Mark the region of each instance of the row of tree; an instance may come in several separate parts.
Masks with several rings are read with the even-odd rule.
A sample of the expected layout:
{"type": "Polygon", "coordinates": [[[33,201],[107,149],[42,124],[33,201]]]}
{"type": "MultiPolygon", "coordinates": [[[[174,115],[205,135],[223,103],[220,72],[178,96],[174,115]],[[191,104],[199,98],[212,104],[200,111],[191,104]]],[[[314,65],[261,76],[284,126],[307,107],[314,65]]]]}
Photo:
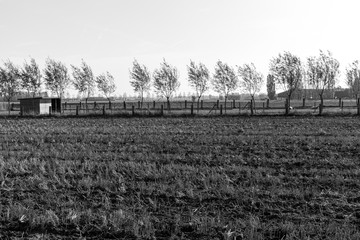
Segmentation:
{"type": "MultiPolygon", "coordinates": [[[[324,51],[320,50],[319,55],[308,57],[304,64],[299,57],[289,52],[282,53],[270,60],[270,69],[267,79],[266,85],[269,99],[275,98],[275,85],[277,84],[283,88],[287,93],[287,97],[288,101],[286,111],[288,113],[290,106],[290,100],[292,95],[297,89],[301,89],[305,84],[311,88],[316,90],[321,100],[320,107],[320,115],[322,111],[323,101],[323,95],[326,89],[334,89],[338,79],[339,73],[339,60],[335,59],[330,51],[324,51]]],[[[254,97],[260,90],[264,83],[264,76],[258,71],[253,63],[238,66],[236,70],[227,64],[219,60],[216,64],[214,74],[211,76],[209,71],[204,64],[191,61],[187,68],[189,85],[195,90],[198,101],[207,90],[209,90],[211,83],[213,90],[225,97],[225,104],[229,95],[237,90],[239,87],[250,95],[254,103],[254,97]]],[[[165,97],[168,101],[179,87],[178,72],[176,68],[170,65],[164,60],[159,69],[155,69],[152,75],[154,81],[151,81],[151,75],[146,66],[140,64],[135,60],[133,63],[133,67],[130,71],[131,84],[134,88],[134,91],[140,93],[142,100],[144,92],[150,90],[151,82],[158,96],[165,97]]],[[[360,70],[358,61],[354,61],[346,70],[346,83],[356,95],[360,93],[360,70]]]]}
{"type": "MultiPolygon", "coordinates": [[[[187,66],[188,78],[189,85],[195,90],[198,103],[205,92],[209,90],[211,83],[214,90],[225,98],[225,107],[228,96],[235,91],[240,86],[251,95],[252,99],[259,92],[264,81],[263,75],[258,71],[253,63],[238,67],[237,72],[229,65],[220,61],[217,62],[215,68],[215,72],[212,77],[207,67],[201,63],[196,64],[194,61],[190,61],[190,65],[187,66]],[[243,80],[239,83],[239,76],[243,80]]],[[[151,80],[151,76],[150,72],[145,65],[141,65],[135,60],[133,63],[133,67],[130,71],[131,84],[133,87],[135,92],[138,92],[141,96],[141,102],[143,102],[143,94],[150,89],[152,83],[156,93],[161,97],[167,98],[168,106],[170,105],[170,98],[173,96],[180,85],[178,72],[177,68],[170,65],[164,59],[159,68],[154,70],[153,75],[152,73],[153,83],[151,80]]]]}
{"type": "MultiPolygon", "coordinates": [[[[2,95],[8,102],[20,91],[26,91],[34,96],[39,92],[43,83],[52,93],[62,98],[67,88],[71,85],[87,100],[94,94],[96,87],[108,100],[115,91],[116,87],[113,76],[108,72],[95,76],[90,66],[83,59],[79,67],[71,65],[71,77],[66,66],[62,62],[48,58],[42,72],[35,60],[31,59],[29,64],[26,60],[22,67],[17,66],[8,59],[0,69],[0,90],[2,95]]],[[[305,84],[317,90],[322,106],[324,89],[334,89],[339,75],[339,63],[329,51],[320,51],[319,55],[308,57],[304,64],[299,57],[289,52],[282,53],[270,60],[270,68],[266,84],[269,98],[272,99],[275,95],[275,84],[281,86],[287,93],[289,102],[292,95],[297,89],[301,89],[305,84]]],[[[211,88],[224,97],[226,102],[230,94],[235,92],[239,87],[250,95],[252,99],[259,93],[264,83],[264,77],[256,68],[253,63],[245,64],[234,68],[219,60],[216,64],[212,75],[204,64],[191,61],[187,68],[187,77],[189,85],[194,89],[199,102],[204,93],[211,88]]],[[[144,93],[149,91],[152,85],[158,96],[166,98],[168,102],[180,86],[179,73],[176,67],[170,65],[164,59],[159,68],[155,69],[152,75],[145,65],[141,65],[135,60],[130,71],[130,82],[135,91],[141,95],[141,102],[143,102],[144,93]]],[[[346,82],[356,95],[360,93],[360,70],[358,61],[354,61],[346,70],[346,82]]]]}
{"type": "Polygon", "coordinates": [[[34,97],[40,92],[42,84],[44,83],[47,89],[60,98],[62,98],[67,88],[72,84],[79,93],[85,95],[86,101],[93,94],[96,86],[100,92],[110,100],[110,96],[115,92],[116,88],[113,76],[108,72],[95,76],[90,66],[82,60],[81,65],[79,67],[71,65],[72,73],[72,77],[71,77],[67,68],[64,63],[48,58],[46,61],[45,68],[42,72],[36,62],[32,57],[29,64],[26,60],[22,67],[17,66],[9,60],[5,62],[3,67],[0,67],[0,90],[2,95],[7,102],[10,103],[11,99],[21,91],[27,91],[28,95],[32,95],[34,97]]]}

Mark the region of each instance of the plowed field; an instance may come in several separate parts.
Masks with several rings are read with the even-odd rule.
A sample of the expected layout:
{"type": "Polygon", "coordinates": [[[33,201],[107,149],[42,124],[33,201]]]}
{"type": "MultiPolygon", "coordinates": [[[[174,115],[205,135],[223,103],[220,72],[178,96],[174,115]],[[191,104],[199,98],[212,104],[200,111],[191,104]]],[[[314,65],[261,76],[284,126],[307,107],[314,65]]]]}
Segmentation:
{"type": "Polygon", "coordinates": [[[27,118],[0,119],[0,238],[51,239],[280,239],[360,239],[360,119],[355,117],[273,117],[151,118],[27,118]]]}

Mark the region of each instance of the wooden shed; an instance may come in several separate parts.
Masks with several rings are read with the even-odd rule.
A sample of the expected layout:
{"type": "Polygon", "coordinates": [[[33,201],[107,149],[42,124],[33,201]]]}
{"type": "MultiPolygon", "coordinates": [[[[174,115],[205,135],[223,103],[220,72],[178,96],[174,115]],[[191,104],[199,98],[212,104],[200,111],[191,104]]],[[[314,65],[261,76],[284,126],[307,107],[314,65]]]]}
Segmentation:
{"type": "Polygon", "coordinates": [[[19,99],[20,101],[20,111],[24,114],[36,114],[34,115],[41,114],[49,114],[51,109],[51,112],[61,112],[61,100],[62,99],[58,98],[40,97],[37,97],[33,98],[23,98],[19,99]]]}

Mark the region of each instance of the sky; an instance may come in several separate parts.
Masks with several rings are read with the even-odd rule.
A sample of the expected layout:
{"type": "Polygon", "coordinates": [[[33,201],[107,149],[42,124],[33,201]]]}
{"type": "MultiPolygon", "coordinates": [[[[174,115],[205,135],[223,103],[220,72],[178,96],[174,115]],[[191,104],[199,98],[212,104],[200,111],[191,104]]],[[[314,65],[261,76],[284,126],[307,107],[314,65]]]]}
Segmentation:
{"type": "Polygon", "coordinates": [[[213,74],[216,62],[220,60],[234,67],[253,62],[266,79],[268,72],[270,59],[285,51],[298,55],[304,63],[307,57],[318,55],[320,50],[330,50],[339,61],[342,73],[339,78],[339,85],[344,86],[345,67],[355,60],[360,59],[360,36],[358,14],[360,1],[352,0],[138,0],[0,0],[0,64],[9,59],[20,66],[32,56],[42,68],[48,57],[65,63],[70,71],[70,65],[80,65],[82,59],[90,65],[96,75],[109,71],[115,78],[117,86],[116,94],[121,95],[125,92],[130,95],[134,94],[130,82],[129,72],[135,59],[152,71],[157,68],[164,59],[179,70],[181,86],[178,92],[194,92],[188,85],[187,76],[187,66],[191,60],[204,63],[213,74]]]}

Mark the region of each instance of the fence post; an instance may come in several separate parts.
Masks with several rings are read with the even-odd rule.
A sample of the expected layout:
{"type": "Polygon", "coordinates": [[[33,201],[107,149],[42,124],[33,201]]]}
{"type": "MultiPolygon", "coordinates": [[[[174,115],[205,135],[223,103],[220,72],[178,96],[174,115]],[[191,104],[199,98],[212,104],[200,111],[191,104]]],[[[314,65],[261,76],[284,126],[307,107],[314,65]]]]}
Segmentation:
{"type": "Polygon", "coordinates": [[[53,107],[49,106],[49,116],[51,116],[52,108],[53,107]]]}
{"type": "Polygon", "coordinates": [[[343,111],[344,106],[344,102],[342,100],[341,104],[341,108],[343,111]]]}
{"type": "Polygon", "coordinates": [[[235,108],[235,99],[233,99],[233,108],[235,108]]]}
{"type": "Polygon", "coordinates": [[[97,105],[96,101],[95,101],[93,105],[93,107],[95,110],[97,105]]]}
{"type": "Polygon", "coordinates": [[[289,106],[288,100],[289,102],[288,98],[286,98],[285,105],[285,115],[288,115],[289,111],[289,109],[288,104],[289,106]]]}
{"type": "Polygon", "coordinates": [[[341,107],[341,104],[342,100],[343,99],[339,98],[339,107],[341,107]]]}
{"type": "Polygon", "coordinates": [[[124,100],[123,105],[123,107],[126,111],[126,102],[124,100]]]}
{"type": "Polygon", "coordinates": [[[217,109],[219,109],[219,100],[217,100],[217,109]]]}
{"type": "Polygon", "coordinates": [[[165,106],[161,105],[161,110],[160,115],[163,116],[164,111],[164,107],[165,106]]]}
{"type": "Polygon", "coordinates": [[[109,109],[112,110],[112,105],[110,100],[109,103],[109,109]]]}
{"type": "Polygon", "coordinates": [[[23,116],[23,106],[20,106],[20,116],[23,116]]]}
{"type": "Polygon", "coordinates": [[[103,115],[106,115],[105,106],[104,104],[103,107],[103,115]]]}
{"type": "Polygon", "coordinates": [[[154,101],[153,101],[153,106],[154,110],[156,106],[156,102],[154,101]]]}
{"type": "Polygon", "coordinates": [[[222,115],[223,111],[223,105],[221,103],[220,108],[220,115],[222,115]]]}
{"type": "Polygon", "coordinates": [[[305,108],[305,101],[306,101],[304,97],[303,99],[303,108],[305,108]]]}
{"type": "Polygon", "coordinates": [[[191,116],[193,116],[193,104],[191,104],[191,116]]]}
{"type": "Polygon", "coordinates": [[[324,103],[323,105],[323,99],[321,99],[319,107],[319,115],[322,115],[323,111],[323,107],[324,103]]]}
{"type": "Polygon", "coordinates": [[[360,115],[360,98],[357,98],[357,115],[360,115]]]}
{"type": "Polygon", "coordinates": [[[254,113],[253,108],[253,100],[250,100],[250,105],[251,117],[254,113]]]}
{"type": "Polygon", "coordinates": [[[138,101],[138,109],[142,108],[141,107],[141,103],[142,102],[138,101]]]}
{"type": "Polygon", "coordinates": [[[136,106],[132,105],[132,116],[136,115],[135,114],[135,107],[136,106]]]}
{"type": "Polygon", "coordinates": [[[80,115],[79,114],[79,106],[76,106],[76,116],[80,115]]]}
{"type": "Polygon", "coordinates": [[[266,108],[269,108],[269,101],[271,100],[267,99],[266,106],[266,108]]]}

